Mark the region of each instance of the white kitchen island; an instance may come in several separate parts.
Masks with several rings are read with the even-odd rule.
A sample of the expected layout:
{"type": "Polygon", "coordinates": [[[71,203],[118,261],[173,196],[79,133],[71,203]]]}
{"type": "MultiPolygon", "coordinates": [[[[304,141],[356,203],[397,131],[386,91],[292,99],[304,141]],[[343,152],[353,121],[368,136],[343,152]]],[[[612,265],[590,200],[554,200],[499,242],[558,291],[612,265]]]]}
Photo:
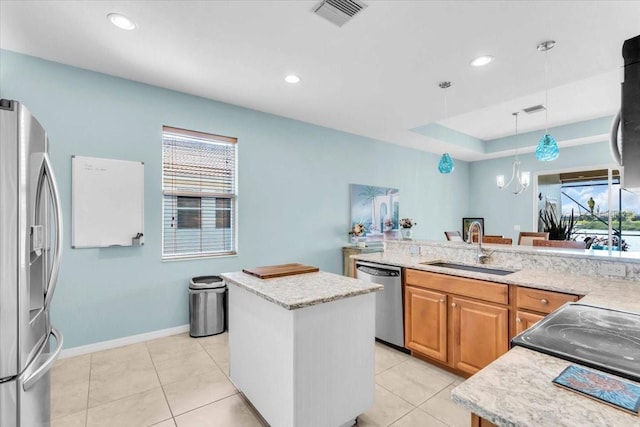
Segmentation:
{"type": "Polygon", "coordinates": [[[356,417],[370,408],[374,402],[375,292],[382,290],[382,286],[325,272],[310,273],[269,279],[262,279],[240,272],[221,274],[229,288],[229,329],[230,379],[272,427],[335,427],[353,425],[356,417]]]}

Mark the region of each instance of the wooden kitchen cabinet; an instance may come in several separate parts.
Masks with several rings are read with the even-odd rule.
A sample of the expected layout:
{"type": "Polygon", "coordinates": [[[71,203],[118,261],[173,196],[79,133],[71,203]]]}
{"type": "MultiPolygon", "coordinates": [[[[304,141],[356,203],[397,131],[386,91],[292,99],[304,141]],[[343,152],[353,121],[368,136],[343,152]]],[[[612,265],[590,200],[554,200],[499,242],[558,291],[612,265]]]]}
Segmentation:
{"type": "Polygon", "coordinates": [[[514,286],[514,298],[512,320],[512,328],[510,336],[512,337],[521,333],[567,302],[575,302],[580,298],[575,295],[546,290],[537,289],[518,286],[514,286]]]}
{"type": "Polygon", "coordinates": [[[440,292],[429,291],[418,287],[405,286],[405,347],[445,363],[447,362],[447,295],[440,292]]]}
{"type": "Polygon", "coordinates": [[[350,277],[356,277],[355,272],[355,260],[350,258],[351,254],[352,255],[367,253],[383,252],[383,247],[369,247],[361,248],[354,246],[346,246],[342,248],[343,254],[343,275],[350,277]]]}
{"type": "Polygon", "coordinates": [[[450,299],[452,340],[451,364],[453,368],[472,375],[508,351],[508,308],[488,303],[475,301],[454,296],[450,299]]]}
{"type": "Polygon", "coordinates": [[[523,309],[543,313],[548,314],[555,310],[567,302],[574,302],[578,300],[578,296],[551,291],[518,286],[516,290],[516,305],[519,309],[523,309]]]}
{"type": "Polygon", "coordinates": [[[472,413],[471,416],[471,427],[497,427],[496,425],[485,419],[480,417],[477,415],[472,413]]]}
{"type": "Polygon", "coordinates": [[[542,315],[520,310],[517,310],[515,320],[515,333],[516,335],[521,333],[532,326],[536,323],[544,318],[546,316],[542,315]]]}
{"type": "Polygon", "coordinates": [[[508,285],[416,270],[407,269],[405,275],[405,344],[407,348],[419,354],[454,369],[464,375],[471,375],[490,363],[508,350],[508,321],[509,317],[508,302],[508,285]]]}

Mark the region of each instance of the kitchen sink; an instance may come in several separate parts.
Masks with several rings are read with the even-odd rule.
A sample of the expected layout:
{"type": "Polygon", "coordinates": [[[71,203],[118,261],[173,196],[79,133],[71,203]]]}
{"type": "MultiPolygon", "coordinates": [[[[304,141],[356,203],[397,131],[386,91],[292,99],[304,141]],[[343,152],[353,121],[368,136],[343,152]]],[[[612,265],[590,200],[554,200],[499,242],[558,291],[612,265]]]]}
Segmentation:
{"type": "Polygon", "coordinates": [[[475,265],[469,265],[446,262],[424,262],[423,265],[428,265],[438,267],[446,268],[476,272],[487,274],[491,274],[498,275],[502,276],[511,274],[516,271],[511,270],[507,270],[495,268],[483,267],[475,265]]]}

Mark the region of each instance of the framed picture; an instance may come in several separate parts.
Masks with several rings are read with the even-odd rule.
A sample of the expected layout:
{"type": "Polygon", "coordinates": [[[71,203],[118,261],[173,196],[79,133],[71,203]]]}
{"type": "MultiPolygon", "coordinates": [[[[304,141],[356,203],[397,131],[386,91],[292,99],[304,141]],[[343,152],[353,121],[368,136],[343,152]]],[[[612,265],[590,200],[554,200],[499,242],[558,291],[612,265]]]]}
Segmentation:
{"type": "MultiPolygon", "coordinates": [[[[484,223],[484,218],[463,218],[462,221],[462,232],[463,240],[466,242],[468,238],[468,229],[472,222],[477,221],[480,223],[483,231],[485,230],[484,223]]],[[[474,236],[476,236],[473,241],[477,241],[477,229],[475,229],[474,232],[474,236]]]]}
{"type": "Polygon", "coordinates": [[[358,237],[358,241],[364,241],[369,242],[396,239],[400,239],[399,224],[399,190],[394,188],[383,187],[355,184],[350,184],[351,208],[351,229],[357,224],[361,224],[365,227],[365,232],[363,236],[358,237]]]}

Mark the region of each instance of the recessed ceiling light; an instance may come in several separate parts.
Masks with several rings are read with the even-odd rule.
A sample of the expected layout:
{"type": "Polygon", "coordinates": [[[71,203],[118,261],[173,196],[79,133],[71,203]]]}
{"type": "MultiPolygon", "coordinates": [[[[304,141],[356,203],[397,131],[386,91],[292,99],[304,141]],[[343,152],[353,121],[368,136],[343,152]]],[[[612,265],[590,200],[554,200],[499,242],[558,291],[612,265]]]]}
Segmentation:
{"type": "Polygon", "coordinates": [[[285,77],[285,81],[288,83],[294,84],[300,82],[300,77],[296,75],[290,74],[292,75],[288,75],[285,77]]]}
{"type": "Polygon", "coordinates": [[[485,56],[480,56],[471,61],[471,65],[478,67],[484,66],[488,64],[493,61],[494,57],[489,55],[483,55],[485,56]]]}
{"type": "Polygon", "coordinates": [[[107,15],[107,17],[111,23],[121,29],[126,30],[133,30],[136,28],[136,24],[131,20],[125,16],[115,13],[111,13],[107,15]]]}

